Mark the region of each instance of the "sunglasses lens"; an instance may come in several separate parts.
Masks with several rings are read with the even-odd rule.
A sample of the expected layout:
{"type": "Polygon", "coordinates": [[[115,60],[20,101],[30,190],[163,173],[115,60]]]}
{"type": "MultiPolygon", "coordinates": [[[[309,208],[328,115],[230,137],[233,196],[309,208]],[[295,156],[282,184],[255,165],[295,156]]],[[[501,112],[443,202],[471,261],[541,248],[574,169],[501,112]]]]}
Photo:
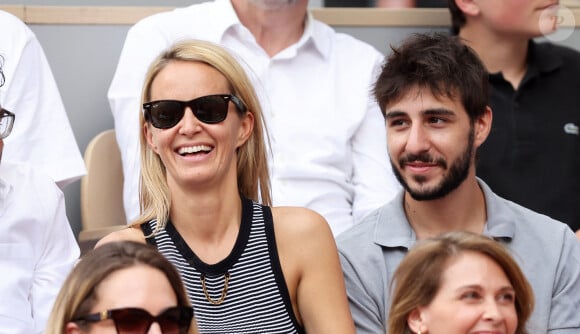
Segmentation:
{"type": "Polygon", "coordinates": [[[174,307],[167,310],[158,316],[158,321],[163,333],[164,334],[186,334],[189,329],[193,315],[192,309],[190,308],[174,307]]]}
{"type": "Polygon", "coordinates": [[[151,319],[150,314],[143,310],[139,309],[127,308],[129,309],[122,309],[114,310],[112,316],[118,332],[120,334],[144,334],[148,329],[151,319]]]}
{"type": "Polygon", "coordinates": [[[184,112],[184,108],[179,102],[175,101],[159,101],[151,104],[150,109],[151,122],[155,127],[164,129],[173,127],[180,121],[183,116],[184,112]]]}
{"type": "Polygon", "coordinates": [[[196,107],[194,111],[195,116],[202,122],[211,124],[218,123],[222,121],[226,118],[228,110],[228,100],[222,96],[206,96],[196,100],[196,107]]]}
{"type": "Polygon", "coordinates": [[[229,102],[232,97],[228,95],[208,95],[186,102],[171,100],[166,100],[150,102],[143,105],[148,119],[155,128],[167,129],[173,127],[183,118],[186,107],[187,105],[192,109],[194,114],[197,119],[204,123],[213,124],[221,122],[226,119],[228,111],[229,102]]]}

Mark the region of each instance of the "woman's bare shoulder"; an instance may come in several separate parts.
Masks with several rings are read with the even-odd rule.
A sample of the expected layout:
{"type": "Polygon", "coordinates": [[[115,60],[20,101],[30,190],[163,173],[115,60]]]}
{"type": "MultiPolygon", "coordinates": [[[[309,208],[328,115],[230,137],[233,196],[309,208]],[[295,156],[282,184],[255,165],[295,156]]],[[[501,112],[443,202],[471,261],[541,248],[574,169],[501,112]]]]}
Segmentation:
{"type": "Polygon", "coordinates": [[[139,226],[129,226],[117,231],[112,232],[107,235],[98,241],[95,248],[107,243],[113,242],[124,241],[133,241],[142,243],[146,242],[144,234],[139,226]]]}
{"type": "Polygon", "coordinates": [[[332,233],[326,220],[319,214],[311,209],[300,207],[272,207],[272,214],[277,237],[283,235],[296,237],[300,238],[306,236],[317,235],[321,237],[328,236],[332,237],[332,233]]]}

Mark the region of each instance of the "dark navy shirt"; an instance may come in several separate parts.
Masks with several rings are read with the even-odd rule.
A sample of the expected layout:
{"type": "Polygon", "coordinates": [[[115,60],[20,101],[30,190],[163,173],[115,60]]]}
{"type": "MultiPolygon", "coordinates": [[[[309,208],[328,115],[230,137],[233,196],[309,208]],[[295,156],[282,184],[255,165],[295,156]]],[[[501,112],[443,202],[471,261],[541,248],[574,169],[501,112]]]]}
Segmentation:
{"type": "Polygon", "coordinates": [[[548,215],[567,224],[575,231],[580,228],[580,53],[571,49],[549,43],[540,43],[530,42],[528,57],[528,69],[519,87],[515,90],[503,77],[501,73],[490,74],[492,92],[490,105],[493,111],[492,129],[488,138],[478,151],[477,175],[483,179],[499,196],[509,199],[535,211],[548,215]]]}

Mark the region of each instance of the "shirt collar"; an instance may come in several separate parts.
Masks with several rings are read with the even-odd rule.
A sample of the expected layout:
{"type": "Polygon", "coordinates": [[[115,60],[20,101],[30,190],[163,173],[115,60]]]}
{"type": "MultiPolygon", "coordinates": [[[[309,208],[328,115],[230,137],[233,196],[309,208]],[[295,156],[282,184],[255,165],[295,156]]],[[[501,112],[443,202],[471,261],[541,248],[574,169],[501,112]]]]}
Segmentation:
{"type": "Polygon", "coordinates": [[[486,209],[487,219],[483,234],[487,235],[495,239],[502,239],[508,241],[514,237],[515,229],[515,225],[513,219],[513,214],[510,208],[506,204],[507,200],[504,199],[495,194],[485,182],[478,178],[478,182],[484,194],[486,203],[486,209]]]}
{"type": "MultiPolygon", "coordinates": [[[[308,10],[305,25],[305,29],[303,34],[299,41],[290,47],[295,50],[312,44],[321,57],[326,58],[329,56],[330,52],[332,36],[334,32],[330,27],[316,20],[308,10]]],[[[235,27],[246,29],[240,21],[230,0],[215,0],[215,10],[214,15],[220,15],[220,19],[215,21],[214,26],[214,30],[217,35],[217,40],[223,41],[225,34],[231,29],[235,27]]]]}
{"type": "Polygon", "coordinates": [[[310,11],[307,14],[305,29],[304,33],[298,45],[301,45],[301,43],[311,42],[320,55],[321,56],[326,59],[330,56],[331,43],[334,32],[330,27],[316,20],[313,16],[310,11]]]}
{"type": "Polygon", "coordinates": [[[528,48],[528,71],[530,74],[547,73],[555,70],[561,67],[563,63],[560,55],[552,50],[553,45],[549,43],[537,43],[533,40],[530,40],[528,48]]]}
{"type": "Polygon", "coordinates": [[[395,198],[381,208],[378,213],[377,222],[375,225],[374,238],[374,242],[382,246],[391,248],[400,247],[410,248],[416,241],[416,235],[408,221],[404,209],[404,195],[405,191],[401,190],[395,197],[395,198]]]}
{"type": "Polygon", "coordinates": [[[222,40],[226,32],[231,28],[237,25],[241,26],[242,25],[238,17],[230,0],[215,0],[214,12],[213,15],[215,16],[219,15],[219,19],[214,20],[214,32],[218,35],[216,40],[222,40]]]}
{"type": "MultiPolygon", "coordinates": [[[[417,239],[416,235],[408,221],[403,206],[404,190],[401,190],[394,199],[379,209],[377,223],[375,224],[374,241],[378,245],[389,248],[395,248],[399,247],[410,248],[416,243],[417,239]]],[[[487,219],[483,234],[491,237],[495,239],[510,240],[514,237],[515,227],[513,220],[511,218],[511,211],[505,204],[506,200],[496,195],[485,182],[478,178],[478,182],[484,194],[486,203],[487,219]]]]}
{"type": "MultiPolygon", "coordinates": [[[[553,45],[550,43],[538,43],[533,40],[530,40],[528,46],[527,60],[528,66],[524,78],[522,82],[527,81],[541,74],[548,73],[558,69],[562,66],[563,62],[560,54],[553,51],[553,45]]],[[[489,74],[491,80],[503,80],[503,74],[500,72],[489,74]]]]}

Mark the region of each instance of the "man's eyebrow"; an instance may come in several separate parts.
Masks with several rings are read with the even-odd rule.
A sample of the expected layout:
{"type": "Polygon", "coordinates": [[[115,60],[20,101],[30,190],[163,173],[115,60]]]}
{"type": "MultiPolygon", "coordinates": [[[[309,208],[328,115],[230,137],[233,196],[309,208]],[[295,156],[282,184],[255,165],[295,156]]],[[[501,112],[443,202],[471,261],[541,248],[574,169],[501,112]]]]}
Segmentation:
{"type": "Polygon", "coordinates": [[[431,108],[433,109],[428,109],[424,111],[423,112],[424,115],[434,115],[439,116],[443,115],[450,116],[455,116],[456,114],[455,112],[449,109],[443,108],[431,108]]]}
{"type": "MultiPolygon", "coordinates": [[[[441,115],[450,116],[455,116],[456,114],[455,112],[449,109],[443,108],[430,108],[432,109],[427,109],[423,111],[422,112],[423,115],[432,116],[443,116],[441,115]]],[[[407,113],[403,111],[397,110],[394,110],[386,112],[385,117],[386,119],[405,116],[408,114],[407,113]]]]}
{"type": "Polygon", "coordinates": [[[408,114],[405,112],[397,110],[393,110],[393,111],[386,112],[385,117],[386,118],[393,118],[398,117],[405,116],[408,114]]]}

